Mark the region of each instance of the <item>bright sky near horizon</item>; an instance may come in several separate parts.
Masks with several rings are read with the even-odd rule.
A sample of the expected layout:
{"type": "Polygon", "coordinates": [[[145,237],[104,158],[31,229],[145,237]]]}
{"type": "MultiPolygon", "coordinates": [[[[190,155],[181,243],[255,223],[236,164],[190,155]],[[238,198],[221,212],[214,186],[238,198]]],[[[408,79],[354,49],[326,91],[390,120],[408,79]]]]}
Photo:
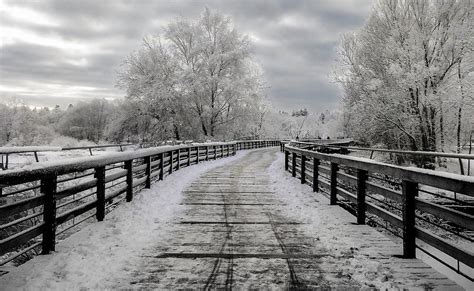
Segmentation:
{"type": "Polygon", "coordinates": [[[374,0],[336,0],[306,1],[284,0],[279,1],[261,0],[220,1],[216,0],[161,0],[155,1],[103,0],[67,1],[53,0],[38,1],[32,0],[0,1],[0,97],[18,97],[31,106],[44,106],[65,105],[92,98],[103,98],[112,99],[124,96],[124,92],[115,87],[118,71],[123,60],[134,50],[139,49],[143,37],[158,33],[162,26],[180,17],[197,18],[206,6],[230,16],[241,33],[249,35],[253,42],[255,58],[265,72],[268,99],[279,109],[291,110],[306,107],[310,112],[334,108],[342,96],[342,90],[330,80],[335,66],[336,50],[342,34],[354,31],[361,27],[367,18],[374,0]]]}

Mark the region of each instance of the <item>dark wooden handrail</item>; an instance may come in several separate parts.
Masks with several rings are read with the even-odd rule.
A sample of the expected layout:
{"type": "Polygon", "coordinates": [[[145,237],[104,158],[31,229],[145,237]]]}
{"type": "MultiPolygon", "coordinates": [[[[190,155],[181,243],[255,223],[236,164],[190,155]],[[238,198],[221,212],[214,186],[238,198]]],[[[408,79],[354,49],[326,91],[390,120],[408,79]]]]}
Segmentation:
{"type": "MultiPolygon", "coordinates": [[[[314,192],[320,192],[324,187],[330,199],[330,205],[336,205],[341,198],[353,203],[359,224],[364,224],[366,220],[366,211],[390,223],[402,232],[404,256],[408,258],[414,258],[416,247],[416,238],[439,250],[468,266],[474,269],[474,248],[465,249],[450,241],[440,237],[417,223],[424,217],[419,217],[420,213],[428,214],[470,231],[474,230],[474,216],[457,210],[434,203],[418,197],[418,193],[423,185],[434,187],[463,194],[470,197],[474,197],[474,177],[415,168],[397,166],[378,162],[368,159],[354,157],[338,154],[327,154],[285,145],[284,149],[285,161],[285,170],[289,171],[293,177],[299,177],[302,183],[311,185],[314,192]],[[372,194],[380,195],[398,205],[401,210],[399,213],[390,211],[386,208],[381,207],[374,202],[376,200],[367,201],[369,191],[372,194]],[[388,182],[395,183],[392,181],[402,181],[398,185],[401,191],[387,187],[388,182]],[[374,175],[389,177],[386,183],[377,183],[374,175]]],[[[459,267],[450,267],[461,274],[459,267]]]]}

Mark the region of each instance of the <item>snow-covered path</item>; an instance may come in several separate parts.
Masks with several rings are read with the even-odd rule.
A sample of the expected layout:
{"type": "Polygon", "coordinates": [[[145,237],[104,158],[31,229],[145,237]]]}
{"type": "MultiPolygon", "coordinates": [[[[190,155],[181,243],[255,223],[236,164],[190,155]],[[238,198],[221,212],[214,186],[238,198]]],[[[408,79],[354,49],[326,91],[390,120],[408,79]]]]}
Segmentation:
{"type": "Polygon", "coordinates": [[[459,289],[454,283],[419,260],[409,260],[393,257],[402,253],[401,247],[375,230],[365,225],[355,225],[355,218],[338,206],[330,206],[327,199],[284,172],[282,156],[276,149],[262,149],[240,152],[237,156],[183,169],[138,195],[133,202],[122,205],[102,222],[90,225],[58,245],[58,251],[52,255],[38,257],[0,278],[0,285],[7,290],[15,288],[37,289],[120,288],[194,289],[233,288],[249,288],[284,289],[295,287],[334,287],[356,289],[363,287],[392,288],[420,288],[459,289]]]}

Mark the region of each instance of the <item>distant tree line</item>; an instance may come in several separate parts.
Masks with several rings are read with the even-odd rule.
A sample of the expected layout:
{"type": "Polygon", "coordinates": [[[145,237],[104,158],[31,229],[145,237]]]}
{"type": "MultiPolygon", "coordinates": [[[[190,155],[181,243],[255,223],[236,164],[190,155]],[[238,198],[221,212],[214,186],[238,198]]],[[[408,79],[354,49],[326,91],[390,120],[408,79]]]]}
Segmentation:
{"type": "MultiPolygon", "coordinates": [[[[137,142],[150,142],[176,139],[174,132],[169,130],[166,126],[161,126],[150,117],[143,114],[135,108],[133,103],[125,99],[109,101],[102,99],[95,99],[88,101],[84,101],[64,107],[57,105],[53,108],[45,107],[41,108],[25,106],[19,99],[0,99],[0,146],[18,146],[41,145],[72,146],[104,143],[137,142]]],[[[253,111],[248,115],[249,119],[243,123],[239,131],[234,128],[229,128],[229,133],[239,132],[241,135],[217,135],[213,140],[231,139],[276,137],[283,138],[328,137],[343,137],[343,131],[340,127],[342,114],[338,111],[318,113],[311,113],[305,109],[294,112],[307,112],[303,114],[289,114],[283,111],[277,111],[268,106],[257,111],[253,111]]],[[[184,140],[206,141],[210,139],[198,131],[194,134],[180,136],[184,140]]]]}

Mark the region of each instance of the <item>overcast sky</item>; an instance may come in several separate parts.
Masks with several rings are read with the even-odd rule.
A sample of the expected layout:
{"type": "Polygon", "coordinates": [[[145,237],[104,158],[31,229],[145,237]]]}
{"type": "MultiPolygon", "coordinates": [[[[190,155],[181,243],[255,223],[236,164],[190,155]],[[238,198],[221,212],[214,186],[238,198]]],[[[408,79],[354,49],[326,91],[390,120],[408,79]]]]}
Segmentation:
{"type": "Polygon", "coordinates": [[[373,4],[372,0],[278,1],[249,0],[243,1],[153,1],[83,0],[68,1],[28,0],[0,1],[0,96],[17,96],[29,105],[42,106],[65,105],[89,98],[121,98],[125,93],[115,87],[117,75],[121,63],[132,51],[139,48],[143,37],[158,33],[163,25],[180,17],[197,18],[206,6],[232,17],[236,27],[241,33],[248,34],[254,43],[254,57],[263,68],[268,86],[267,95],[276,108],[290,110],[305,107],[314,112],[334,108],[343,94],[338,86],[332,83],[330,77],[335,65],[336,49],[342,34],[356,30],[363,25],[373,4]]]}

